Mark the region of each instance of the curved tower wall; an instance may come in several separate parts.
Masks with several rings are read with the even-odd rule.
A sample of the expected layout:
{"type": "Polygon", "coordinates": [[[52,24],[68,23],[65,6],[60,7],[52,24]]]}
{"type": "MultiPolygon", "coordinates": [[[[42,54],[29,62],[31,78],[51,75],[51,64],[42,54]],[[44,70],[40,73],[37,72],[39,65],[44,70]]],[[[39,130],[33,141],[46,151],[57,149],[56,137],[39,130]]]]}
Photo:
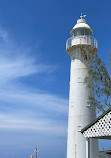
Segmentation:
{"type": "MultiPolygon", "coordinates": [[[[94,97],[94,90],[90,88],[88,88],[86,83],[84,82],[85,78],[89,75],[88,72],[89,67],[94,65],[93,64],[93,56],[95,48],[90,44],[85,43],[84,45],[84,41],[82,44],[80,43],[75,44],[75,39],[72,39],[71,44],[72,44],[69,49],[67,49],[68,54],[70,54],[71,60],[70,79],[70,87],[69,102],[69,106],[68,125],[68,130],[67,149],[67,158],[85,158],[87,157],[86,148],[86,139],[81,132],[81,129],[88,125],[88,124],[96,118],[96,107],[90,102],[89,97],[89,96],[94,97]]],[[[97,140],[93,139],[90,139],[89,146],[89,158],[97,158],[98,156],[98,144],[97,140]]]]}

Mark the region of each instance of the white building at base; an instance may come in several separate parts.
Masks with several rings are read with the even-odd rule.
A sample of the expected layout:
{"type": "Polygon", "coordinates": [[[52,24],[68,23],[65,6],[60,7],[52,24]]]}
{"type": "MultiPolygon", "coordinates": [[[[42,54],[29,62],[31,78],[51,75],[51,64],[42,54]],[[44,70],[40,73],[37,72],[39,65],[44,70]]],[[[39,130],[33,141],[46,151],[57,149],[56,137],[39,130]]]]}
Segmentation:
{"type": "Polygon", "coordinates": [[[68,126],[67,152],[67,158],[97,158],[98,156],[98,143],[97,139],[90,139],[90,142],[88,142],[88,141],[81,132],[81,128],[82,129],[96,118],[96,107],[90,102],[89,97],[94,97],[94,90],[90,88],[88,88],[86,83],[85,82],[85,78],[89,75],[88,72],[90,66],[93,66],[93,56],[97,51],[97,43],[96,39],[91,36],[93,32],[89,25],[87,24],[85,19],[82,18],[82,15],[81,19],[77,20],[77,23],[73,28],[71,32],[72,37],[67,40],[66,45],[66,50],[69,55],[70,55],[71,59],[70,80],[70,84],[69,105],[68,126]],[[90,143],[89,147],[90,152],[88,152],[88,148],[87,147],[90,143]]]}

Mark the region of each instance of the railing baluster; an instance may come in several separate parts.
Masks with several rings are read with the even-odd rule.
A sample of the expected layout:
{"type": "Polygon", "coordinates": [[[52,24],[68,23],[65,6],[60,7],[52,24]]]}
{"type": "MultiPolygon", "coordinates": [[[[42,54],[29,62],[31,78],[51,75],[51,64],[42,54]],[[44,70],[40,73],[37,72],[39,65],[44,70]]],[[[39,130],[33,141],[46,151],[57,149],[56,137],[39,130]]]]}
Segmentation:
{"type": "Polygon", "coordinates": [[[98,46],[97,42],[95,38],[91,36],[77,36],[75,37],[71,37],[67,40],[66,45],[66,49],[67,49],[72,46],[74,45],[83,44],[87,44],[92,46],[96,48],[98,47],[98,46]]]}

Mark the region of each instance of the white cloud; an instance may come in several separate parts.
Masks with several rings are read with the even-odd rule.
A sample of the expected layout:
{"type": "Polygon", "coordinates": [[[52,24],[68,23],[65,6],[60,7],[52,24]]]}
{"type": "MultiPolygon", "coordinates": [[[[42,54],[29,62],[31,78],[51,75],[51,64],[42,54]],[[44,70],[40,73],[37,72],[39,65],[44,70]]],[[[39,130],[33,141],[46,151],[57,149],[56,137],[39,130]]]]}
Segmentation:
{"type": "Polygon", "coordinates": [[[66,125],[64,124],[62,124],[58,121],[53,120],[53,121],[49,119],[46,119],[42,118],[44,119],[38,118],[37,119],[21,118],[21,119],[16,116],[17,115],[9,114],[11,115],[7,114],[0,114],[0,129],[4,130],[5,128],[5,130],[24,131],[41,132],[43,132],[54,135],[59,136],[64,136],[66,135],[66,131],[64,130],[66,127],[66,125]]]}
{"type": "MultiPolygon", "coordinates": [[[[48,64],[42,64],[38,58],[36,56],[36,60],[32,55],[33,53],[31,49],[29,48],[22,48],[13,41],[10,38],[7,32],[4,30],[0,28],[0,63],[0,83],[8,81],[6,82],[8,82],[15,79],[16,78],[22,77],[24,76],[28,76],[32,74],[45,73],[51,73],[57,69],[57,66],[53,64],[54,65],[48,64]]],[[[39,55],[39,52],[38,53],[39,55]]]]}
{"type": "Polygon", "coordinates": [[[27,52],[27,49],[23,48],[24,49],[20,49],[15,42],[9,40],[8,34],[4,31],[0,29],[0,36],[2,41],[2,45],[0,45],[0,110],[0,129],[7,130],[27,130],[43,132],[47,132],[55,134],[58,134],[58,130],[59,132],[59,136],[65,134],[64,130],[65,126],[64,122],[60,120],[55,120],[63,116],[60,115],[63,115],[67,117],[67,107],[68,101],[55,95],[48,92],[46,92],[42,89],[38,90],[38,89],[37,85],[34,89],[37,92],[33,92],[33,87],[32,89],[31,89],[23,85],[23,83],[15,79],[19,79],[22,77],[27,77],[27,78],[33,74],[39,74],[39,76],[42,72],[43,74],[47,73],[47,74],[51,73],[57,69],[57,66],[53,64],[54,65],[41,64],[39,60],[34,58],[31,54],[30,56],[30,51],[27,52]],[[56,115],[58,115],[58,118],[57,117],[56,115]]]}
{"type": "Polygon", "coordinates": [[[41,92],[43,93],[38,92],[34,93],[30,92],[22,91],[17,88],[19,90],[17,91],[8,91],[4,90],[3,92],[3,89],[0,93],[0,99],[1,101],[5,99],[3,98],[6,98],[8,103],[14,104],[15,101],[17,106],[17,104],[23,105],[27,105],[27,108],[31,107],[30,106],[38,108],[38,109],[50,112],[57,112],[59,114],[65,114],[66,116],[67,112],[67,108],[68,102],[66,99],[63,99],[59,97],[46,93],[41,92]]]}
{"type": "Polygon", "coordinates": [[[30,58],[26,56],[25,56],[21,58],[17,56],[17,58],[8,59],[7,57],[0,57],[0,83],[6,82],[10,82],[10,81],[15,79],[16,78],[27,76],[32,75],[30,74],[45,73],[50,72],[51,70],[53,71],[56,66],[52,69],[52,66],[51,65],[39,64],[40,63],[36,64],[35,61],[35,60],[30,57],[30,58]]]}

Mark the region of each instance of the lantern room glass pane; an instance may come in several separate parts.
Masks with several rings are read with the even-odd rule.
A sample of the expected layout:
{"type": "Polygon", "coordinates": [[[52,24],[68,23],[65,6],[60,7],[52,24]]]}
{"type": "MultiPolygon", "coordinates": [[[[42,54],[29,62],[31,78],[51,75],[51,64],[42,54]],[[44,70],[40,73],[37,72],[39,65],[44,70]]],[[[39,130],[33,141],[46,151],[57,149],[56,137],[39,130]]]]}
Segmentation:
{"type": "Polygon", "coordinates": [[[80,29],[74,30],[72,35],[75,36],[83,36],[84,35],[91,36],[92,33],[91,32],[89,29],[81,28],[80,29]]]}

